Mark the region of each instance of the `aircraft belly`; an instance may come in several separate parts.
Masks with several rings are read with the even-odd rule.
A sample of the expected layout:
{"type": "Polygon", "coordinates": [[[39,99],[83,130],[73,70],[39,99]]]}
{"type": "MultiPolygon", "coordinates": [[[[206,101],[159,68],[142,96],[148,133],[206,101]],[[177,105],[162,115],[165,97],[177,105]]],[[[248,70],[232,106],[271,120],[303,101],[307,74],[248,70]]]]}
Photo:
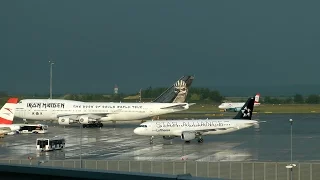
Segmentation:
{"type": "MultiPolygon", "coordinates": [[[[159,131],[155,133],[157,134],[155,135],[164,136],[172,135],[173,134],[169,131],[159,131]]],[[[151,134],[149,135],[153,135],[155,134],[151,134]]]]}
{"type": "Polygon", "coordinates": [[[179,136],[181,136],[182,132],[179,130],[175,130],[173,131],[172,131],[170,135],[179,136]]]}
{"type": "Polygon", "coordinates": [[[233,132],[237,130],[235,129],[229,129],[225,130],[220,130],[212,131],[204,132],[203,135],[212,135],[223,134],[233,132]]]}
{"type": "Polygon", "coordinates": [[[133,120],[137,120],[147,117],[149,117],[142,113],[126,113],[122,112],[124,113],[112,114],[108,115],[105,117],[101,117],[101,119],[99,120],[106,121],[113,121],[111,120],[118,121],[122,121],[133,120]]]}
{"type": "Polygon", "coordinates": [[[158,110],[158,111],[153,113],[152,115],[161,115],[171,113],[175,111],[172,109],[162,109],[158,110]]]}

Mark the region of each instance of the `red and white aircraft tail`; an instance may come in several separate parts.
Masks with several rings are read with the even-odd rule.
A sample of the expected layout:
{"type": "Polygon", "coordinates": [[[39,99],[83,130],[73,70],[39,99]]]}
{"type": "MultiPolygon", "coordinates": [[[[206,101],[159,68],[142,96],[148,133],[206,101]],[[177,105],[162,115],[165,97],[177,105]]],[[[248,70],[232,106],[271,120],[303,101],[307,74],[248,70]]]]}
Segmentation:
{"type": "Polygon", "coordinates": [[[14,117],[15,107],[18,102],[18,98],[9,98],[6,104],[1,108],[0,113],[0,124],[12,124],[13,122],[14,117]]]}
{"type": "Polygon", "coordinates": [[[260,105],[259,101],[260,95],[260,93],[257,93],[255,97],[254,105],[257,106],[255,105],[260,105]]]}

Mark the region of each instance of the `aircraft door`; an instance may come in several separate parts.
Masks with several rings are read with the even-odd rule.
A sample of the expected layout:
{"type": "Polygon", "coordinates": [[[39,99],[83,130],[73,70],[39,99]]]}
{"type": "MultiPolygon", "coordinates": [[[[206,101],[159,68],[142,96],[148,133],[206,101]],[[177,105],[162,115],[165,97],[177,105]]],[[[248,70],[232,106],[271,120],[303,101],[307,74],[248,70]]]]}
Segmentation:
{"type": "Polygon", "coordinates": [[[15,116],[22,118],[25,118],[26,114],[27,109],[26,111],[26,109],[21,109],[23,108],[16,110],[15,112],[15,116]]]}
{"type": "Polygon", "coordinates": [[[48,112],[51,120],[57,120],[57,111],[53,110],[52,109],[50,113],[50,111],[48,112]]]}

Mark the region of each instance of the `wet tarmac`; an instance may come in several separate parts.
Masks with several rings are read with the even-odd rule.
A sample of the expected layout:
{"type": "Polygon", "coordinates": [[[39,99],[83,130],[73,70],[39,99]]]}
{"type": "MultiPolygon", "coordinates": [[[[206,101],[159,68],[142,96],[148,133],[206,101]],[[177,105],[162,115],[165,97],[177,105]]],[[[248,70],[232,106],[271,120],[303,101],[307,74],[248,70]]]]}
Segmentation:
{"type": "Polygon", "coordinates": [[[162,139],[162,137],[155,137],[153,146],[149,144],[150,137],[134,135],[133,129],[141,123],[138,121],[117,123],[114,130],[112,123],[106,123],[103,128],[86,128],[82,129],[82,134],[79,126],[64,126],[49,124],[49,132],[46,134],[22,134],[7,136],[0,140],[0,159],[26,159],[32,157],[41,160],[50,160],[79,159],[81,154],[81,159],[106,160],[157,160],[172,161],[184,159],[198,161],[210,162],[223,161],[290,161],[290,126],[289,119],[293,118],[293,160],[302,162],[305,161],[320,161],[319,145],[320,135],[320,114],[254,114],[254,119],[258,119],[265,122],[260,124],[260,127],[253,127],[228,134],[204,136],[204,143],[200,144],[194,140],[187,144],[178,137],[171,141],[162,139]],[[57,135],[65,137],[66,141],[66,149],[49,152],[36,152],[36,139],[40,137],[52,137],[57,135]]]}

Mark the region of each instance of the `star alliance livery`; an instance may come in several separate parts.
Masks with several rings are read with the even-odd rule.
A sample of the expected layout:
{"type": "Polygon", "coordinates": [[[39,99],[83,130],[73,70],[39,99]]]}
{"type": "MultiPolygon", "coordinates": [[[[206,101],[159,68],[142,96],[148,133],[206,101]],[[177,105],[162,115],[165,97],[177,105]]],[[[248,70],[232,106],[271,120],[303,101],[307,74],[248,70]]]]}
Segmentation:
{"type": "Polygon", "coordinates": [[[238,113],[233,119],[216,119],[194,120],[162,120],[150,121],[140,124],[140,126],[134,129],[134,133],[138,135],[151,136],[150,143],[153,143],[154,136],[161,136],[165,139],[169,140],[179,136],[183,141],[189,142],[194,139],[197,139],[199,143],[203,142],[202,136],[209,135],[230,133],[235,131],[253,126],[259,122],[251,119],[254,106],[254,98],[249,98],[238,113]]]}
{"type": "MultiPolygon", "coordinates": [[[[246,102],[231,102],[227,103],[223,103],[218,106],[219,109],[223,109],[225,111],[229,111],[238,112],[245,103],[246,102]]],[[[260,105],[259,101],[260,95],[258,92],[255,97],[255,99],[254,106],[258,106],[260,105]]]]}

